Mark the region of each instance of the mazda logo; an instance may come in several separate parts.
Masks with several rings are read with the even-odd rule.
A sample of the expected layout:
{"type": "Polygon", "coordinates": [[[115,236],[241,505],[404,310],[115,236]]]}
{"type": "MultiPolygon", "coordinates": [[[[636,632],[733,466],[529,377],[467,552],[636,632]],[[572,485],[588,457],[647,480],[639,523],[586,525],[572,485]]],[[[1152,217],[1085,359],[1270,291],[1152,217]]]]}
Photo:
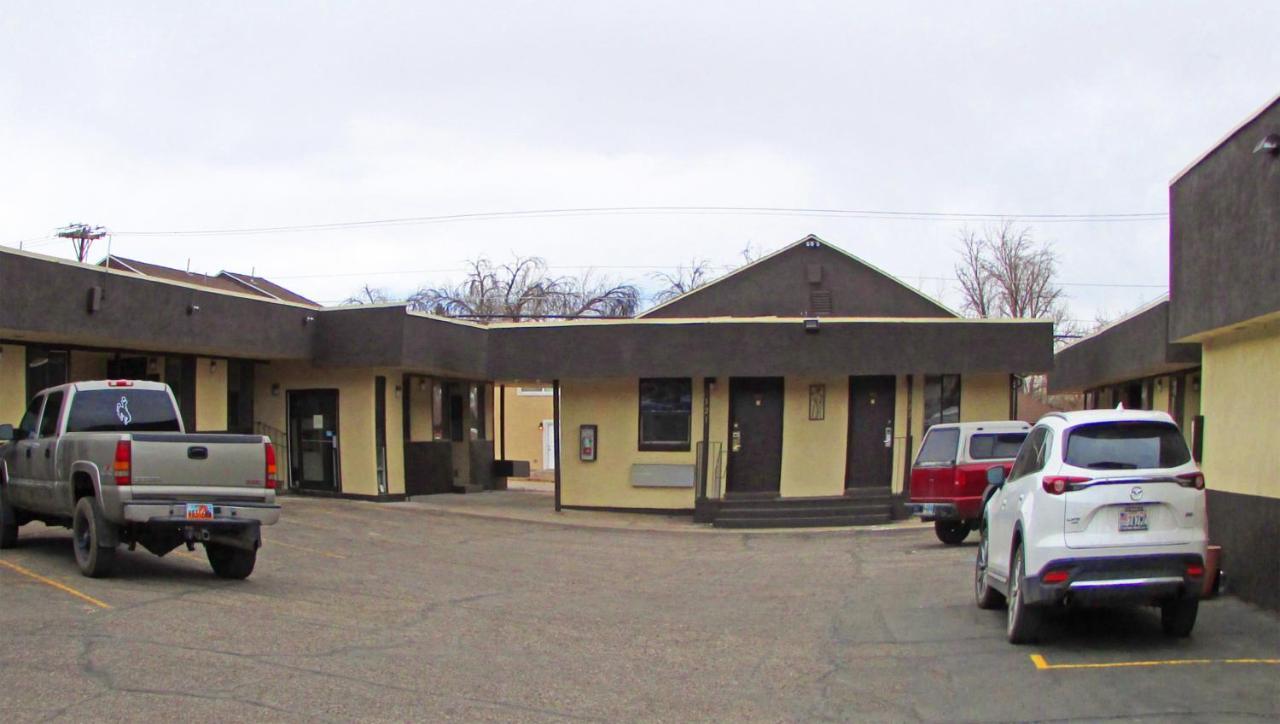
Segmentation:
{"type": "Polygon", "coordinates": [[[1143,494],[1143,488],[1140,486],[1136,486],[1131,489],[1130,493],[1130,497],[1132,501],[1137,501],[1141,499],[1143,494]]]}

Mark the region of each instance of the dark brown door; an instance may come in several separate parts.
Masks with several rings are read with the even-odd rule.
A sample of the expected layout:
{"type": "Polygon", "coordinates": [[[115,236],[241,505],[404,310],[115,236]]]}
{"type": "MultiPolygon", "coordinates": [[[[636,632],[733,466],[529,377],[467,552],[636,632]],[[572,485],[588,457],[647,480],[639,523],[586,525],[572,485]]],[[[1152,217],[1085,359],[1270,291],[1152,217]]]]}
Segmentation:
{"type": "Polygon", "coordinates": [[[729,450],[726,491],[731,494],[777,495],[780,490],[782,450],[784,378],[730,378],[729,450]]]}
{"type": "Polygon", "coordinates": [[[861,489],[881,487],[887,489],[891,486],[893,453],[893,428],[896,384],[894,376],[855,376],[850,378],[849,399],[850,418],[849,422],[845,487],[861,489]]]}

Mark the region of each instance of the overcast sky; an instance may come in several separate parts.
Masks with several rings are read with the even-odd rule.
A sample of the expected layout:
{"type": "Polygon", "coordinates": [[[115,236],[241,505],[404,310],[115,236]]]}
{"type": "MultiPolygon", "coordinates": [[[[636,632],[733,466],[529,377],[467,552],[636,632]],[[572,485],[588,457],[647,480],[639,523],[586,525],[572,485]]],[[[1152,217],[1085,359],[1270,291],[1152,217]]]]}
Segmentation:
{"type": "MultiPolygon", "coordinates": [[[[746,244],[768,252],[812,232],[954,305],[953,268],[959,222],[799,216],[638,214],[489,220],[237,236],[139,236],[126,232],[241,228],[559,208],[658,206],[752,206],[1016,214],[1166,212],[1169,179],[1280,90],[1280,2],[1008,3],[693,2],[241,3],[25,3],[8,0],[0,19],[0,243],[68,257],[70,244],[41,239],[73,220],[107,226],[115,253],[202,272],[255,270],[320,301],[338,302],[365,282],[399,291],[452,278],[466,258],[537,254],[565,273],[590,265],[646,284],[652,267],[673,267],[697,257],[732,266],[746,244]]],[[[1035,235],[1055,244],[1075,318],[1117,315],[1157,296],[1167,279],[1167,222],[1032,223],[1035,235]]]]}

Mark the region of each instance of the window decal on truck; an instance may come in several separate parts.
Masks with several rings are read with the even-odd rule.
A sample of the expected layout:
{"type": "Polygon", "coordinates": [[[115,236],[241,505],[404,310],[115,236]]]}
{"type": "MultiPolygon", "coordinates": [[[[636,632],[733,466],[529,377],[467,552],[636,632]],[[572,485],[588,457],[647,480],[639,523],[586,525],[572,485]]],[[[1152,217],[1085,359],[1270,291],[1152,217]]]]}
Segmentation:
{"type": "Polygon", "coordinates": [[[126,396],[122,396],[116,406],[116,413],[117,417],[123,425],[128,426],[133,420],[128,408],[128,399],[126,396]]]}

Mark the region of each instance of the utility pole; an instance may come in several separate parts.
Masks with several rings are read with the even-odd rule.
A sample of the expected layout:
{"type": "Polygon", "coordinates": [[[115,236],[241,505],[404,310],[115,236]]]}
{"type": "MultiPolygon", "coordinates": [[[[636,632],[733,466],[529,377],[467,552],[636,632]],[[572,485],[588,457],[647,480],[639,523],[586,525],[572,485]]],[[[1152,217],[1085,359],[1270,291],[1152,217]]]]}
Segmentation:
{"type": "Polygon", "coordinates": [[[104,226],[91,226],[81,223],[74,223],[61,229],[55,235],[59,237],[71,239],[77,260],[82,263],[86,261],[89,250],[93,242],[108,235],[104,226]]]}

